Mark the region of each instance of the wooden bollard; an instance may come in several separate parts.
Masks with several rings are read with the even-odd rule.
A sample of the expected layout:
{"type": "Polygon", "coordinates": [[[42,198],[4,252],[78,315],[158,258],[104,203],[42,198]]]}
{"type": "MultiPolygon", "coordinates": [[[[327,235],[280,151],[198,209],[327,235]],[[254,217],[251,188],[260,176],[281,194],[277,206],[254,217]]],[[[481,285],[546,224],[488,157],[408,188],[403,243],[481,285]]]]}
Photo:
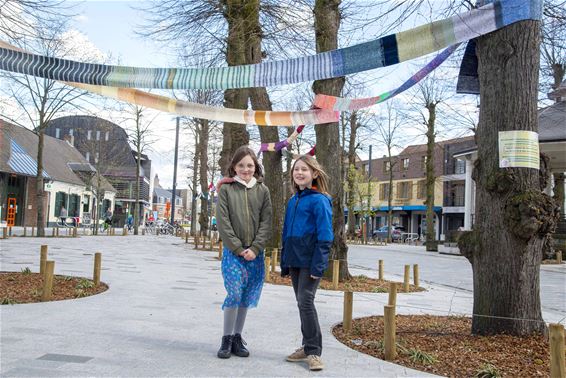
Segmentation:
{"type": "Polygon", "coordinates": [[[7,239],[7,227],[4,227],[3,230],[2,238],[5,239],[7,239]]]}
{"type": "Polygon", "coordinates": [[[339,277],[340,261],[338,260],[333,260],[333,273],[332,271],[333,277],[333,289],[336,290],[338,289],[339,281],[339,277]]]}
{"type": "Polygon", "coordinates": [[[142,228],[142,236],[146,235],[145,234],[145,230],[146,232],[145,228],[146,227],[142,228]]]}
{"type": "Polygon", "coordinates": [[[12,228],[10,225],[9,229],[9,233],[8,233],[10,237],[13,235],[12,232],[12,228]]]}
{"type": "Polygon", "coordinates": [[[557,264],[562,264],[562,251],[558,251],[557,250],[556,255],[557,264]]]}
{"type": "Polygon", "coordinates": [[[223,245],[222,241],[220,241],[218,247],[218,259],[221,260],[223,259],[223,245]]]}
{"type": "Polygon", "coordinates": [[[270,268],[269,270],[271,263],[271,258],[269,257],[265,257],[265,281],[268,282],[270,281],[270,268]]]}
{"type": "Polygon", "coordinates": [[[127,229],[125,226],[123,229],[122,236],[126,236],[127,234],[127,229]]]}
{"type": "Polygon", "coordinates": [[[23,231],[23,236],[26,237],[27,235],[27,228],[28,227],[24,226],[23,231]]]}
{"type": "Polygon", "coordinates": [[[409,292],[410,286],[410,265],[405,265],[404,268],[404,290],[405,292],[409,292]]]}
{"type": "Polygon", "coordinates": [[[394,282],[390,282],[389,287],[388,305],[395,307],[396,306],[397,288],[397,284],[394,282]]]}
{"type": "Polygon", "coordinates": [[[55,232],[56,228],[54,227],[53,226],[52,233],[52,237],[55,237],[56,235],[56,230],[55,232]]]}
{"type": "Polygon", "coordinates": [[[413,267],[413,278],[414,286],[418,288],[419,286],[419,268],[418,264],[414,264],[413,267]]]}
{"type": "Polygon", "coordinates": [[[48,301],[51,299],[52,295],[53,280],[54,266],[54,261],[46,261],[45,268],[45,273],[44,277],[42,297],[42,301],[48,301]]]}
{"type": "Polygon", "coordinates": [[[343,320],[343,330],[346,332],[350,332],[352,328],[352,324],[353,302],[353,292],[351,291],[344,291],[344,297],[343,320]]]}
{"type": "Polygon", "coordinates": [[[550,324],[549,329],[550,333],[549,337],[550,351],[550,377],[555,378],[555,377],[562,378],[566,377],[565,358],[565,343],[564,326],[560,324],[550,324]]]}
{"type": "Polygon", "coordinates": [[[56,237],[59,237],[59,227],[56,227],[56,237]]]}
{"type": "Polygon", "coordinates": [[[214,248],[214,243],[213,238],[210,238],[209,249],[212,251],[214,248]]]}
{"type": "Polygon", "coordinates": [[[395,306],[386,305],[384,308],[384,348],[385,360],[390,361],[396,359],[396,335],[395,312],[395,306]]]}
{"type": "Polygon", "coordinates": [[[195,248],[196,249],[200,248],[199,247],[199,238],[198,234],[195,234],[194,240],[195,248]]]}
{"type": "Polygon", "coordinates": [[[101,268],[101,254],[100,252],[96,252],[94,258],[94,263],[93,280],[96,287],[100,284],[101,268]]]}
{"type": "Polygon", "coordinates": [[[34,232],[35,228],[33,225],[31,228],[31,235],[29,235],[33,237],[34,236],[34,232]]]}
{"type": "Polygon", "coordinates": [[[383,260],[379,260],[378,265],[378,279],[380,280],[384,280],[384,264],[383,260]]]}
{"type": "Polygon", "coordinates": [[[188,242],[189,232],[185,231],[185,243],[188,244],[188,242]]]}
{"type": "Polygon", "coordinates": [[[277,264],[278,260],[278,248],[273,248],[272,251],[272,264],[271,269],[274,274],[276,271],[277,264]]]}
{"type": "Polygon", "coordinates": [[[48,246],[46,245],[41,245],[40,250],[40,275],[42,275],[42,277],[45,273],[45,264],[47,260],[48,250],[48,246]]]}

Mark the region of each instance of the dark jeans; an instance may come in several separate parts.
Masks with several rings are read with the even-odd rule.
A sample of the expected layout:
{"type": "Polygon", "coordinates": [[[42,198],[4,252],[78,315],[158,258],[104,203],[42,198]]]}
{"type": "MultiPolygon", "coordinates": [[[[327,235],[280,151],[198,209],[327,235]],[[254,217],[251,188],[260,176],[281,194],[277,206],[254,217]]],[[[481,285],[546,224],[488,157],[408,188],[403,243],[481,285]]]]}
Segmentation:
{"type": "Polygon", "coordinates": [[[310,276],[310,268],[290,268],[290,274],[299,310],[301,325],[301,330],[303,337],[303,342],[304,350],[306,355],[315,355],[320,356],[322,351],[322,336],[314,301],[315,296],[319,283],[320,279],[312,279],[310,276]]]}

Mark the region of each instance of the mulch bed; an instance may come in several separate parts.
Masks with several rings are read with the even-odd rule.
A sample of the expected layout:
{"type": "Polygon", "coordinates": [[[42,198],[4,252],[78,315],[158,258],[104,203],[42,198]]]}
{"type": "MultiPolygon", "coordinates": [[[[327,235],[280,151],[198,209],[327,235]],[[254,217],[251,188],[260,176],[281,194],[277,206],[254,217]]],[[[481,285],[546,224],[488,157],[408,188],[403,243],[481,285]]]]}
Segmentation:
{"type": "MultiPolygon", "coordinates": [[[[351,278],[342,282],[339,282],[337,291],[343,291],[347,290],[355,292],[387,293],[389,290],[390,281],[374,279],[363,275],[356,276],[351,276],[351,278]]],[[[291,281],[290,277],[281,277],[280,272],[271,273],[269,283],[279,285],[284,285],[291,286],[291,281]]],[[[323,278],[320,283],[320,288],[326,290],[335,290],[332,281],[324,277],[323,278]]],[[[424,288],[411,285],[410,286],[409,292],[425,291],[424,288]]],[[[402,283],[397,283],[397,292],[404,292],[402,283]]]]}
{"type": "MultiPolygon", "coordinates": [[[[549,344],[543,336],[519,337],[506,335],[486,336],[471,336],[471,318],[424,315],[396,315],[396,323],[398,356],[392,362],[406,367],[439,375],[453,377],[525,377],[550,376],[549,344]]],[[[373,316],[353,320],[351,333],[345,334],[341,324],[333,328],[333,334],[340,342],[357,351],[379,358],[384,360],[383,339],[383,316],[373,316]]]]}
{"type": "MultiPolygon", "coordinates": [[[[43,276],[38,273],[32,273],[25,269],[20,272],[0,272],[0,304],[15,304],[41,302],[43,287],[43,276]]],[[[92,280],[84,278],[59,275],[55,275],[53,280],[52,295],[51,301],[54,301],[86,297],[106,291],[108,287],[105,283],[101,283],[96,288],[92,280]]]]}

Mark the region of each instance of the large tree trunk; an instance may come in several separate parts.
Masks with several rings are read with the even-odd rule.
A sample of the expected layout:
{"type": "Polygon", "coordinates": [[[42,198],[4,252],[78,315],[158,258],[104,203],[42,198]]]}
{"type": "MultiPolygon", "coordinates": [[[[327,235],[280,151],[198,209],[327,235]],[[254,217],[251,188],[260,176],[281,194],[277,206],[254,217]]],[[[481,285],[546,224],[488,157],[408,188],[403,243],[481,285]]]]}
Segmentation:
{"type": "MultiPolygon", "coordinates": [[[[242,15],[246,0],[223,0],[221,3],[223,7],[223,14],[228,24],[228,31],[226,59],[228,65],[233,66],[246,64],[245,47],[245,31],[244,20],[242,15]]],[[[223,130],[223,144],[219,162],[221,172],[226,176],[228,166],[235,151],[241,146],[249,144],[249,136],[245,125],[230,123],[224,123],[223,130]]],[[[248,101],[248,89],[230,89],[224,91],[224,107],[228,108],[243,109],[247,109],[248,101]]]]}
{"type": "Polygon", "coordinates": [[[436,104],[430,102],[425,105],[429,113],[429,117],[427,123],[427,135],[426,170],[426,251],[438,251],[435,232],[435,216],[434,209],[435,187],[434,162],[435,132],[436,104]]]}
{"type": "Polygon", "coordinates": [[[44,129],[40,128],[38,132],[38,139],[37,162],[36,185],[36,195],[37,217],[37,236],[41,237],[45,236],[45,231],[46,221],[44,203],[45,194],[44,189],[43,166],[43,159],[44,137],[44,129]]]}
{"type": "MultiPolygon", "coordinates": [[[[338,122],[315,126],[316,140],[316,153],[317,159],[322,165],[330,178],[330,189],[333,206],[333,222],[334,240],[330,255],[330,259],[340,259],[340,281],[350,276],[348,268],[347,255],[348,249],[344,237],[344,217],[343,200],[342,171],[343,162],[339,160],[343,154],[336,152],[336,148],[340,146],[338,122]]],[[[316,0],[314,10],[316,42],[316,52],[320,53],[338,48],[338,31],[340,24],[340,13],[339,8],[340,0],[316,0]]],[[[321,93],[336,96],[340,95],[345,82],[345,77],[315,81],[313,85],[313,91],[317,94],[321,93]]]]}
{"type": "Polygon", "coordinates": [[[539,46],[540,30],[538,21],[522,21],[478,39],[477,52],[479,63],[480,97],[481,101],[479,123],[476,136],[479,157],[474,166],[473,177],[477,185],[476,202],[476,220],[473,231],[465,233],[459,240],[460,249],[472,264],[474,284],[474,299],[472,329],[473,334],[499,334],[524,335],[539,334],[545,332],[545,324],[541,315],[539,269],[544,243],[547,234],[555,227],[557,210],[553,200],[543,193],[538,170],[529,168],[498,168],[498,132],[514,130],[538,131],[537,112],[537,92],[539,65],[539,46]]]}
{"type": "MultiPolygon", "coordinates": [[[[265,184],[269,189],[273,208],[272,227],[272,235],[268,247],[277,248],[281,245],[281,239],[285,206],[285,194],[282,180],[283,174],[281,156],[281,151],[276,152],[263,152],[263,163],[265,171],[265,184]]],[[[259,0],[248,0],[244,13],[244,18],[246,21],[246,44],[247,48],[246,57],[246,63],[251,64],[260,63],[262,59],[261,42],[262,44],[262,30],[259,21],[259,0]]],[[[253,88],[249,90],[252,108],[255,110],[272,110],[272,105],[267,92],[265,88],[253,88]]],[[[260,137],[262,143],[274,142],[280,138],[276,127],[266,127],[258,126],[260,137]]]]}
{"type": "Polygon", "coordinates": [[[200,133],[198,153],[199,156],[200,184],[202,196],[201,201],[201,212],[199,218],[200,228],[203,235],[207,235],[209,218],[209,205],[210,195],[208,187],[208,151],[209,129],[209,121],[205,119],[198,120],[200,127],[200,133]]]}

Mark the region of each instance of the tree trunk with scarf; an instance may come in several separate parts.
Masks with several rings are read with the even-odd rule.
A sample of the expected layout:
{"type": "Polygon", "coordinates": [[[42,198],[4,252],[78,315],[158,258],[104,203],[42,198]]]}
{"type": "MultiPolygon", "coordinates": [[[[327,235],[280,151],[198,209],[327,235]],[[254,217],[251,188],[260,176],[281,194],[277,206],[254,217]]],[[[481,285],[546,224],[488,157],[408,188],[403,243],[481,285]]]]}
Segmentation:
{"type": "MultiPolygon", "coordinates": [[[[356,141],[358,124],[357,117],[357,112],[353,111],[350,116],[350,135],[348,143],[348,174],[346,175],[349,194],[348,195],[347,203],[348,211],[348,235],[351,239],[355,237],[356,222],[354,212],[355,198],[354,194],[355,190],[354,186],[357,185],[356,176],[349,171],[355,169],[356,147],[356,141]]],[[[342,135],[345,135],[344,131],[342,135]]]]}
{"type": "MultiPolygon", "coordinates": [[[[222,9],[223,15],[228,24],[228,33],[227,42],[226,59],[228,66],[234,66],[246,64],[245,28],[243,14],[243,9],[248,1],[244,0],[224,0],[220,2],[222,9]]],[[[221,172],[226,176],[228,166],[235,151],[241,146],[249,144],[249,136],[245,125],[232,123],[224,123],[223,130],[223,144],[219,162],[221,172]]],[[[229,89],[224,91],[224,101],[223,106],[226,108],[243,109],[247,109],[248,101],[248,89],[229,89]]]]}
{"type": "Polygon", "coordinates": [[[40,127],[37,133],[38,135],[37,165],[36,178],[36,191],[37,223],[37,237],[41,237],[45,236],[45,214],[44,203],[45,193],[44,189],[43,166],[44,133],[44,127],[40,127]]]}
{"type": "MultiPolygon", "coordinates": [[[[330,189],[333,207],[333,222],[334,240],[330,254],[330,259],[340,259],[340,280],[349,277],[347,258],[348,248],[344,239],[344,218],[342,176],[342,161],[340,161],[341,153],[336,153],[336,148],[340,148],[339,131],[339,126],[338,122],[315,126],[316,138],[316,157],[330,177],[330,189]]],[[[316,0],[314,9],[316,44],[316,52],[320,53],[338,48],[338,31],[340,24],[340,0],[316,0]]],[[[320,93],[335,96],[340,96],[345,80],[344,76],[339,78],[314,81],[313,90],[316,95],[320,93]]]]}
{"type": "Polygon", "coordinates": [[[199,158],[199,172],[201,192],[202,193],[201,202],[201,212],[199,217],[200,229],[202,234],[207,235],[209,219],[209,207],[210,195],[208,187],[208,150],[209,130],[209,121],[205,119],[199,119],[198,121],[200,125],[199,130],[199,140],[202,142],[198,144],[199,158]]]}
{"type": "Polygon", "coordinates": [[[544,242],[548,233],[552,232],[556,225],[558,210],[553,200],[541,191],[546,185],[538,170],[530,168],[499,168],[498,153],[498,132],[511,130],[538,131],[537,98],[540,26],[538,21],[522,21],[478,39],[477,46],[481,100],[479,124],[476,136],[479,157],[474,166],[473,177],[477,185],[476,202],[476,221],[472,231],[465,233],[459,240],[460,250],[472,264],[474,301],[472,327],[472,334],[492,334],[531,335],[545,332],[545,325],[541,313],[539,272],[544,242]]]}
{"type": "Polygon", "coordinates": [[[429,115],[427,122],[427,130],[426,134],[427,138],[426,165],[426,243],[426,251],[438,251],[435,229],[435,216],[434,209],[435,189],[434,160],[435,137],[436,102],[425,99],[427,108],[429,115]]]}

